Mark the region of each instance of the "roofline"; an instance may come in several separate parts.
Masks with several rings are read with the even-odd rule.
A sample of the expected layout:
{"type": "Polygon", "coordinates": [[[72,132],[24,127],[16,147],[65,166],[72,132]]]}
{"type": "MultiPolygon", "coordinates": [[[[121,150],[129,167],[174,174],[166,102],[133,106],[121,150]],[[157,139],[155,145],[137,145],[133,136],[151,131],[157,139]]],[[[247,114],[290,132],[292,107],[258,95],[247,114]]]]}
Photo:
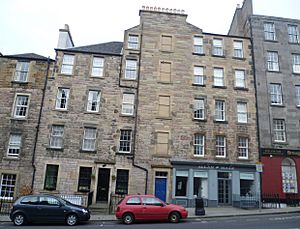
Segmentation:
{"type": "Polygon", "coordinates": [[[231,35],[219,34],[211,33],[203,32],[202,34],[206,35],[217,36],[227,37],[234,38],[245,39],[249,40],[252,38],[248,37],[239,36],[231,35]]]}
{"type": "Polygon", "coordinates": [[[23,59],[28,60],[34,60],[41,61],[45,61],[45,62],[49,60],[52,62],[54,62],[56,61],[50,58],[46,58],[45,56],[45,59],[35,58],[21,57],[7,56],[3,55],[1,56],[0,54],[0,58],[14,59],[18,59],[23,60],[21,59],[25,60],[23,59]]]}
{"type": "Polygon", "coordinates": [[[120,54],[112,53],[97,52],[81,51],[77,50],[63,49],[56,48],[53,50],[57,51],[70,52],[79,53],[94,54],[108,55],[115,56],[122,56],[121,52],[120,54]]]}
{"type": "Polygon", "coordinates": [[[253,14],[251,15],[250,16],[250,17],[259,18],[263,18],[267,20],[275,20],[289,22],[300,23],[300,19],[289,18],[283,17],[273,16],[265,15],[257,14],[253,14]]]}

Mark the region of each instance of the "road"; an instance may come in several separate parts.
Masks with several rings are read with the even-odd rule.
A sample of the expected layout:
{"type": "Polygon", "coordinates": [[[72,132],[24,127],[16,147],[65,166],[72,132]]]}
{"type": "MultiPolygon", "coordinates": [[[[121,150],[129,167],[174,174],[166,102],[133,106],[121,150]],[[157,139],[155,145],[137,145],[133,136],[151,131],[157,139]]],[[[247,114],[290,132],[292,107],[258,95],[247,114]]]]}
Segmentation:
{"type": "MultiPolygon", "coordinates": [[[[170,229],[168,228],[177,229],[183,229],[181,228],[190,229],[300,229],[300,214],[283,214],[269,215],[234,217],[215,218],[189,219],[184,221],[177,224],[171,224],[167,222],[143,222],[137,223],[130,225],[124,225],[116,221],[103,221],[105,222],[97,221],[93,221],[75,226],[72,228],[81,229],[97,229],[101,228],[112,229],[138,229],[142,227],[144,229],[170,229]]],[[[17,228],[32,229],[60,229],[68,227],[64,225],[46,225],[36,224],[34,225],[30,225],[19,227],[17,228]]],[[[0,229],[12,228],[16,228],[12,223],[6,222],[2,222],[0,225],[0,229]]]]}

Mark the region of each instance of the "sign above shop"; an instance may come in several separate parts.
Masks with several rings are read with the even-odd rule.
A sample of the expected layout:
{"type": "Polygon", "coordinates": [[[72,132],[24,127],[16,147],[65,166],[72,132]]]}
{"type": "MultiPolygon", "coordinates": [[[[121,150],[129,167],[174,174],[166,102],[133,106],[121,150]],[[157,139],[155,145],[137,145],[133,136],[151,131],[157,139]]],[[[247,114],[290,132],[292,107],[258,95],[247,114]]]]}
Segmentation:
{"type": "Polygon", "coordinates": [[[299,156],[300,158],[300,150],[291,150],[283,149],[267,148],[261,148],[261,152],[263,156],[270,155],[277,156],[275,155],[282,156],[299,156]]]}

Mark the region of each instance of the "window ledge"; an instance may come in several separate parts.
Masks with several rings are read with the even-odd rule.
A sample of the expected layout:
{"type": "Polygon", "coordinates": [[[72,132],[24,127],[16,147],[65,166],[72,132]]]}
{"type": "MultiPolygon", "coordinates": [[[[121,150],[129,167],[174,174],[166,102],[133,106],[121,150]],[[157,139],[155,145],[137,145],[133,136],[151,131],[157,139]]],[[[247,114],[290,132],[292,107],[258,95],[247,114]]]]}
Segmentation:
{"type": "Polygon", "coordinates": [[[288,144],[285,140],[285,142],[274,141],[273,139],[273,144],[278,145],[288,145],[288,144]]]}
{"type": "Polygon", "coordinates": [[[193,121],[198,122],[207,122],[207,119],[199,119],[193,118],[193,121]]]}
{"type": "Polygon", "coordinates": [[[207,86],[204,84],[197,84],[193,83],[192,86],[205,87],[207,86]]]}
{"type": "Polygon", "coordinates": [[[68,112],[68,110],[66,109],[60,109],[54,108],[54,111],[63,112],[68,112]]]}
{"type": "Polygon", "coordinates": [[[85,111],[82,113],[87,114],[100,115],[101,114],[100,111],[94,111],[96,112],[90,111],[85,111]]]}
{"type": "Polygon", "coordinates": [[[219,86],[213,85],[212,88],[226,89],[227,89],[227,86],[219,86]]]}
{"type": "Polygon", "coordinates": [[[27,117],[21,118],[16,117],[12,117],[11,120],[20,121],[26,121],[27,119],[27,117]]]}
{"type": "Polygon", "coordinates": [[[72,74],[60,73],[58,73],[59,76],[64,76],[69,77],[73,76],[73,72],[72,74]]]}
{"type": "Polygon", "coordinates": [[[285,105],[279,104],[270,104],[271,107],[285,107],[285,105]]]}
{"type": "Polygon", "coordinates": [[[133,156],[133,153],[129,152],[128,153],[126,152],[116,152],[116,155],[119,155],[126,156],[124,155],[129,156],[133,156]]]}
{"type": "Polygon", "coordinates": [[[228,124],[228,121],[224,120],[226,121],[217,120],[212,121],[215,123],[226,124],[228,124]]]}
{"type": "Polygon", "coordinates": [[[158,80],[157,83],[164,84],[172,84],[172,82],[162,81],[158,80]]]}
{"type": "Polygon", "coordinates": [[[162,158],[171,158],[171,155],[167,154],[168,155],[164,154],[154,154],[153,157],[162,158]]]}
{"type": "Polygon", "coordinates": [[[237,57],[233,56],[232,59],[244,61],[247,59],[244,57],[237,57]]]}
{"type": "Polygon", "coordinates": [[[43,187],[43,190],[39,193],[44,194],[58,194],[61,193],[57,190],[56,189],[54,190],[44,189],[43,187]]]}
{"type": "Polygon", "coordinates": [[[4,160],[11,161],[20,161],[21,160],[20,157],[14,157],[5,155],[7,156],[3,157],[4,160]]]}
{"type": "Polygon", "coordinates": [[[239,158],[239,157],[235,160],[240,161],[252,161],[248,158],[239,158]]]}
{"type": "Polygon", "coordinates": [[[172,120],[172,117],[167,117],[157,116],[156,119],[161,119],[168,120],[172,120]]]}
{"type": "Polygon", "coordinates": [[[97,152],[97,150],[86,150],[81,148],[80,151],[80,153],[91,153],[96,154],[97,152]]]}
{"type": "Polygon", "coordinates": [[[247,91],[249,91],[249,89],[244,87],[234,87],[234,90],[247,91]]]}
{"type": "Polygon", "coordinates": [[[300,43],[298,42],[290,42],[289,40],[288,44],[293,45],[299,45],[300,43]]]}
{"type": "Polygon", "coordinates": [[[169,50],[159,49],[159,51],[166,53],[174,53],[174,50],[169,50]]]}
{"type": "Polygon", "coordinates": [[[229,158],[227,157],[221,157],[215,156],[215,159],[218,160],[224,160],[229,161],[229,158]]]}
{"type": "Polygon", "coordinates": [[[103,76],[94,76],[90,75],[90,78],[93,79],[105,79],[105,77],[103,76]]]}
{"type": "Polygon", "coordinates": [[[127,79],[124,77],[123,76],[122,80],[130,82],[136,82],[137,81],[137,77],[136,79],[127,79]]]}
{"type": "Polygon", "coordinates": [[[264,39],[265,43],[266,42],[278,43],[278,40],[272,40],[264,39]]]}
{"type": "Polygon", "coordinates": [[[62,151],[60,152],[64,151],[64,148],[57,148],[47,147],[46,150],[57,151],[62,151]]]}
{"type": "Polygon", "coordinates": [[[300,76],[300,72],[292,72],[293,75],[300,76]]]}
{"type": "Polygon", "coordinates": [[[225,55],[218,55],[212,54],[212,57],[225,58],[225,55]]]}
{"type": "Polygon", "coordinates": [[[197,53],[193,52],[192,54],[198,56],[205,56],[205,53],[197,53]]]}
{"type": "Polygon", "coordinates": [[[136,116],[132,114],[133,115],[127,114],[121,114],[118,116],[123,117],[134,118],[136,116]]]}
{"type": "Polygon", "coordinates": [[[238,122],[237,120],[236,125],[243,126],[245,126],[249,124],[248,122],[238,122]]]}
{"type": "Polygon", "coordinates": [[[266,72],[271,73],[282,73],[279,69],[278,71],[276,70],[268,70],[267,68],[266,72]]]}
{"type": "Polygon", "coordinates": [[[11,83],[18,84],[28,85],[29,82],[27,80],[26,82],[22,81],[11,81],[11,83]]]}

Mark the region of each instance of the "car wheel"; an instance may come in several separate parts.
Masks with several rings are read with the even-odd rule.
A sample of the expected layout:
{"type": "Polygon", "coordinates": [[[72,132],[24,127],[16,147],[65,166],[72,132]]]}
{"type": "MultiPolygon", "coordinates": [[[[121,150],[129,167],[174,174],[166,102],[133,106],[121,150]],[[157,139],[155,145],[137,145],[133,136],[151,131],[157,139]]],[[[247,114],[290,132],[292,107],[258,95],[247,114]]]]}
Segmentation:
{"type": "Polygon", "coordinates": [[[13,221],[14,225],[19,226],[24,225],[26,223],[26,219],[24,215],[21,213],[16,213],[13,218],[13,221]]]}
{"type": "Polygon", "coordinates": [[[130,224],[134,222],[134,218],[133,214],[129,213],[125,213],[122,218],[124,224],[130,224]]]}
{"type": "Polygon", "coordinates": [[[77,224],[78,222],[78,218],[76,214],[69,214],[66,218],[66,224],[69,226],[73,226],[77,224]]]}
{"type": "Polygon", "coordinates": [[[172,223],[178,223],[180,219],[180,217],[179,213],[175,212],[172,212],[169,217],[169,221],[172,223]]]}

